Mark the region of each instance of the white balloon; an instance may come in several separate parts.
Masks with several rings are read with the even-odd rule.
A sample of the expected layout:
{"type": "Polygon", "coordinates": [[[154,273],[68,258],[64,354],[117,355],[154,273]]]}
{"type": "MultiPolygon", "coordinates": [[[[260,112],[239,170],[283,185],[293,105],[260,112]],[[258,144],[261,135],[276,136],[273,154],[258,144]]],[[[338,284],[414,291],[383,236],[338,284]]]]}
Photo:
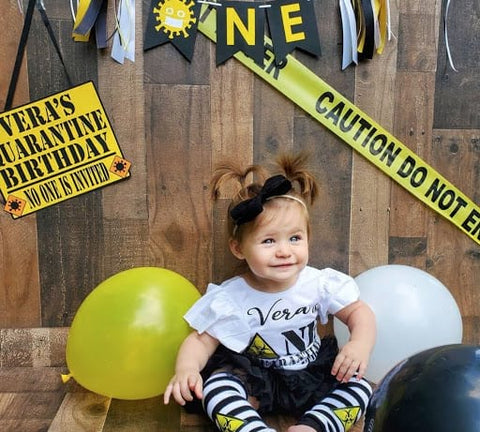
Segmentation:
{"type": "MultiPolygon", "coordinates": [[[[416,268],[404,265],[384,265],[367,270],[355,278],[360,290],[360,298],[369,305],[375,314],[377,327],[377,338],[365,376],[369,380],[377,384],[388,371],[401,361],[414,354],[426,349],[448,344],[461,343],[463,330],[461,314],[453,297],[447,288],[438,280],[426,272],[416,268]]],[[[349,331],[345,325],[335,318],[334,323],[334,331],[340,347],[349,340],[349,331]]]]}

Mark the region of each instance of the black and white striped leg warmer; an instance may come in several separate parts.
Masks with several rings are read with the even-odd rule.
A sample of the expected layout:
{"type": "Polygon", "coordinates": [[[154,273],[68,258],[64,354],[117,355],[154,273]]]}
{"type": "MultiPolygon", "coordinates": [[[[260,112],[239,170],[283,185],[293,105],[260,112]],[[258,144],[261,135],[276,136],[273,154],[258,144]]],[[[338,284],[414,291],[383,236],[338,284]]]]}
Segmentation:
{"type": "Polygon", "coordinates": [[[349,382],[340,384],[316,405],[306,412],[299,421],[298,424],[307,425],[319,432],[345,432],[349,430],[355,422],[359,420],[365,411],[372,393],[372,389],[369,383],[363,379],[358,381],[354,376],[349,382]]]}
{"type": "Polygon", "coordinates": [[[241,429],[241,432],[276,432],[268,427],[254,408],[247,400],[248,396],[246,391],[240,380],[233,375],[221,372],[213,375],[204,383],[204,397],[203,402],[204,410],[220,431],[225,432],[234,432],[241,429]]]}

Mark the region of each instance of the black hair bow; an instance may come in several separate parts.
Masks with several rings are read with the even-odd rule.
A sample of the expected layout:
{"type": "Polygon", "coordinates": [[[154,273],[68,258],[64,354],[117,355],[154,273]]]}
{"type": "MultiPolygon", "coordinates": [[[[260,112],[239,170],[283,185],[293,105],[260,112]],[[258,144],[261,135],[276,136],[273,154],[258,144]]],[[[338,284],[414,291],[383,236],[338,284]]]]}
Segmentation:
{"type": "Polygon", "coordinates": [[[234,207],[230,212],[230,215],[237,226],[251,221],[263,211],[263,205],[269,198],[285,194],[291,190],[292,186],[291,182],[287,178],[282,175],[276,175],[267,179],[264,184],[258,195],[254,197],[241,202],[234,207]]]}

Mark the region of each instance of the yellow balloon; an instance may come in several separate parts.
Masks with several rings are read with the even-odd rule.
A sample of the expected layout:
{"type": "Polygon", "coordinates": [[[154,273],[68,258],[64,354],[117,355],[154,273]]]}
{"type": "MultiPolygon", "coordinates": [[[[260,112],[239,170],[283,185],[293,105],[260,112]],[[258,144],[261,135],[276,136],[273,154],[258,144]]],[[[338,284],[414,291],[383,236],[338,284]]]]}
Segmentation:
{"type": "Polygon", "coordinates": [[[113,398],[130,400],[150,398],[162,394],[174,371],[175,359],[179,346],[190,331],[188,324],[184,321],[183,316],[190,307],[200,296],[198,290],[184,277],[167,269],[152,267],[140,267],[121,272],[103,281],[86,298],[80,306],[73,320],[68,336],[66,350],[66,359],[70,374],[80,385],[93,392],[113,398]]]}

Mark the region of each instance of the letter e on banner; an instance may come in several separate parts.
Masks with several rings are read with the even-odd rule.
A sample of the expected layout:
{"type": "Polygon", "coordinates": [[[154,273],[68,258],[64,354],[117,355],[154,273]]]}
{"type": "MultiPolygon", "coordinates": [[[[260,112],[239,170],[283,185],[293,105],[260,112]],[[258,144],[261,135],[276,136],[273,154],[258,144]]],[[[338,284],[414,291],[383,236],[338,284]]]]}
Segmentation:
{"type": "Polygon", "coordinates": [[[299,48],[314,55],[321,55],[320,43],[318,33],[314,8],[313,1],[303,0],[291,1],[293,0],[278,0],[271,3],[267,10],[267,16],[272,39],[273,49],[275,56],[275,61],[277,65],[283,62],[287,55],[295,49],[299,48]]]}

